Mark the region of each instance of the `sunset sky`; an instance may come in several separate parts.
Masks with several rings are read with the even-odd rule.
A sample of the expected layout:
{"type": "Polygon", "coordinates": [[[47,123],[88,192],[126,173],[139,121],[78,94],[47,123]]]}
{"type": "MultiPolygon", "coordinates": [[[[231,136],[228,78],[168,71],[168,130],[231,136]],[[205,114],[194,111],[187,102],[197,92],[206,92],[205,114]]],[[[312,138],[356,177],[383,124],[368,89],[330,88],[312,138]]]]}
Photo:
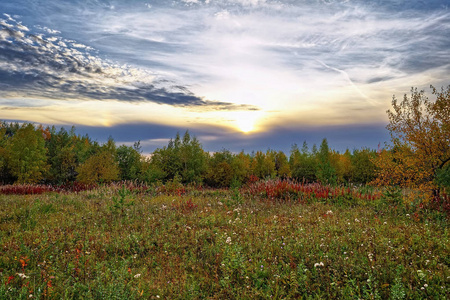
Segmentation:
{"type": "Polygon", "coordinates": [[[288,152],[293,143],[319,144],[322,138],[327,138],[331,147],[338,150],[366,147],[375,148],[389,139],[386,112],[394,95],[401,99],[413,86],[429,91],[430,83],[437,87],[450,85],[450,0],[435,1],[365,0],[174,0],[139,1],[73,0],[0,0],[0,120],[23,121],[69,127],[75,125],[79,134],[87,133],[102,143],[111,135],[118,144],[132,144],[139,139],[146,154],[164,145],[179,131],[182,135],[187,129],[200,140],[206,151],[216,151],[225,148],[235,152],[274,149],[288,152]]]}

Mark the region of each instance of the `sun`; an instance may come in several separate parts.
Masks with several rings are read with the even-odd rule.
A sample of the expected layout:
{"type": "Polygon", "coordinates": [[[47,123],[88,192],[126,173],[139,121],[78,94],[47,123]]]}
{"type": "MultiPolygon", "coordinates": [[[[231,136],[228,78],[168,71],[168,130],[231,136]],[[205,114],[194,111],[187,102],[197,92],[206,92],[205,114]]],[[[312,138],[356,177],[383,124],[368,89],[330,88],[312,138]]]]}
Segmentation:
{"type": "Polygon", "coordinates": [[[240,120],[236,120],[236,122],[238,126],[239,130],[245,133],[251,132],[254,128],[254,123],[252,120],[248,120],[242,119],[240,120]]]}
{"type": "Polygon", "coordinates": [[[237,112],[233,114],[234,123],[238,130],[244,133],[248,133],[253,132],[257,130],[257,126],[258,120],[260,117],[260,113],[258,112],[253,111],[249,111],[247,112],[237,112]]]}

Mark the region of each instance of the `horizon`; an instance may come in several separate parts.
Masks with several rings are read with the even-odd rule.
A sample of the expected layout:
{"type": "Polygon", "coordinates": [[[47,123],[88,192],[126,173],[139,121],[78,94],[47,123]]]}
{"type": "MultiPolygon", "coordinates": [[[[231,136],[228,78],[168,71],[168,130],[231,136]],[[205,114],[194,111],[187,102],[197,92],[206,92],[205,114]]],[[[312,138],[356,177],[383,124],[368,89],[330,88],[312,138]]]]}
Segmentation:
{"type": "Polygon", "coordinates": [[[110,135],[119,144],[131,145],[140,139],[144,154],[166,146],[169,139],[188,130],[197,137],[207,152],[215,152],[224,148],[233,152],[279,150],[288,153],[292,145],[307,142],[310,148],[326,138],[331,148],[340,152],[364,148],[374,149],[390,140],[387,114],[393,95],[399,100],[413,87],[430,92],[429,86],[447,86],[450,81],[450,14],[447,1],[352,1],[193,0],[163,1],[42,1],[20,0],[14,2],[0,1],[0,120],[28,122],[70,129],[73,124],[77,134],[87,134],[96,141],[105,142],[110,135]]]}

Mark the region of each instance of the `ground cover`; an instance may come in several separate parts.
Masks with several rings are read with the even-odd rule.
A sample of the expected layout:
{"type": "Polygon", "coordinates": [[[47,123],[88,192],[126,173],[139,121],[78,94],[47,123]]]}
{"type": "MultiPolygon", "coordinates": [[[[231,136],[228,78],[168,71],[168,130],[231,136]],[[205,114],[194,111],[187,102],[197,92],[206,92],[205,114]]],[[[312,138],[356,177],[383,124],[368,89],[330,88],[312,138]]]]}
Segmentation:
{"type": "Polygon", "coordinates": [[[389,190],[384,191],[368,188],[336,188],[269,181],[234,190],[217,190],[169,185],[163,187],[103,186],[78,191],[53,191],[28,195],[0,195],[0,299],[135,299],[288,299],[293,298],[316,299],[328,298],[351,299],[446,299],[449,295],[450,271],[450,250],[448,221],[446,213],[428,209],[419,203],[403,203],[401,192],[389,190]]]}

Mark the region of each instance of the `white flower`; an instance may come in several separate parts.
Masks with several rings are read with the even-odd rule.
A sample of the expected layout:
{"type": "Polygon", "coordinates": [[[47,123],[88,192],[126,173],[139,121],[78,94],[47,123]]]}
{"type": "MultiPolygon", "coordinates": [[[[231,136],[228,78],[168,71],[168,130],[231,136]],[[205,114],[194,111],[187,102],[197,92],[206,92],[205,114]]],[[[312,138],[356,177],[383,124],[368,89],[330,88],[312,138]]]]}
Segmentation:
{"type": "Polygon", "coordinates": [[[428,288],[428,284],[424,284],[425,289],[427,286],[428,288]]]}
{"type": "Polygon", "coordinates": [[[328,210],[326,213],[328,215],[329,215],[333,214],[332,210],[328,210]]]}
{"type": "Polygon", "coordinates": [[[21,279],[25,279],[30,277],[28,276],[27,276],[23,273],[17,273],[17,274],[21,279]]]}
{"type": "Polygon", "coordinates": [[[134,275],[134,278],[138,278],[142,275],[141,274],[138,274],[134,275]]]}
{"type": "Polygon", "coordinates": [[[226,243],[229,244],[231,244],[231,237],[227,237],[226,243]]]}
{"type": "Polygon", "coordinates": [[[318,263],[316,263],[315,262],[314,267],[323,267],[324,265],[324,263],[322,262],[318,263]]]}

